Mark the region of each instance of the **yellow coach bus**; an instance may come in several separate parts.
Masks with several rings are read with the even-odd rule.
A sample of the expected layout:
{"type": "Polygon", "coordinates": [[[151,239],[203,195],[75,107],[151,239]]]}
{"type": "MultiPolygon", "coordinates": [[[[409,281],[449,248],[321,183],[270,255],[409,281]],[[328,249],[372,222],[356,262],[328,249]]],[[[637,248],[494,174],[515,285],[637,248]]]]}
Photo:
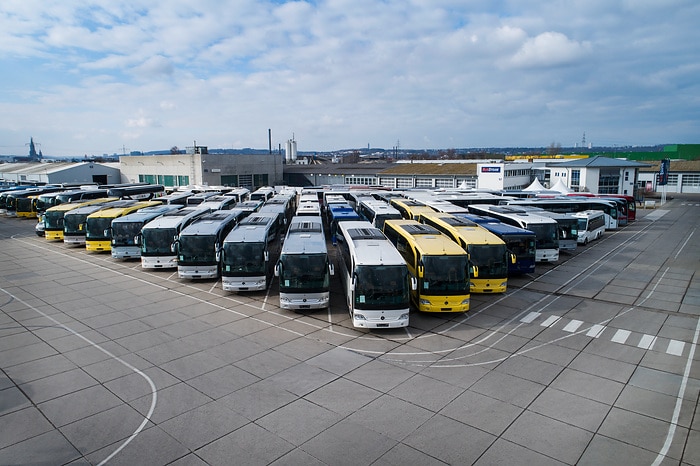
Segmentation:
{"type": "Polygon", "coordinates": [[[415,220],[387,220],[384,225],[384,233],[397,249],[406,262],[411,275],[417,279],[417,287],[412,292],[412,300],[419,311],[428,312],[464,312],[469,310],[470,300],[470,268],[467,252],[445,235],[433,227],[420,223],[415,220]]]}
{"type": "Polygon", "coordinates": [[[98,252],[107,251],[111,251],[111,244],[112,238],[111,227],[111,223],[114,219],[137,211],[147,207],[162,206],[162,203],[155,201],[141,201],[129,206],[121,207],[113,207],[97,211],[87,216],[86,221],[85,246],[87,251],[93,251],[98,252]]]}
{"type": "Polygon", "coordinates": [[[457,217],[450,214],[432,213],[434,214],[420,214],[419,222],[432,226],[448,236],[463,248],[468,253],[473,272],[469,289],[474,293],[504,293],[507,288],[507,282],[509,262],[515,264],[515,256],[507,250],[505,242],[497,236],[474,222],[461,217],[457,217]]]}

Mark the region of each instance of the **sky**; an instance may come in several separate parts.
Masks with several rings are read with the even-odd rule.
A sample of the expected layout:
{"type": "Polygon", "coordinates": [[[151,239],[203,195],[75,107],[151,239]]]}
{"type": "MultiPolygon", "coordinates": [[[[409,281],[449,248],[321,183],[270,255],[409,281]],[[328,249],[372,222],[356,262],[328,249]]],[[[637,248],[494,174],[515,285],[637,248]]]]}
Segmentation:
{"type": "Polygon", "coordinates": [[[700,142],[700,2],[693,0],[345,0],[296,1],[210,0],[91,1],[2,0],[0,7],[0,155],[27,155],[30,136],[45,156],[83,156],[185,148],[195,144],[216,148],[268,148],[268,129],[275,150],[294,137],[299,151],[329,151],[356,148],[444,149],[482,147],[534,147],[590,145],[618,147],[700,142]]]}

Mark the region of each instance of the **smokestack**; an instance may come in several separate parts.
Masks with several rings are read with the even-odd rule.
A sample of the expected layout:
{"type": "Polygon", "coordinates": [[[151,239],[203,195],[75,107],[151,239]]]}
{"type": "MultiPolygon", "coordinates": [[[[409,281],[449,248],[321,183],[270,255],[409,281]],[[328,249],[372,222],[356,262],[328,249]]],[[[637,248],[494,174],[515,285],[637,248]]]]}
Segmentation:
{"type": "Polygon", "coordinates": [[[271,129],[268,129],[268,135],[269,151],[270,156],[272,153],[271,136],[271,129]]]}

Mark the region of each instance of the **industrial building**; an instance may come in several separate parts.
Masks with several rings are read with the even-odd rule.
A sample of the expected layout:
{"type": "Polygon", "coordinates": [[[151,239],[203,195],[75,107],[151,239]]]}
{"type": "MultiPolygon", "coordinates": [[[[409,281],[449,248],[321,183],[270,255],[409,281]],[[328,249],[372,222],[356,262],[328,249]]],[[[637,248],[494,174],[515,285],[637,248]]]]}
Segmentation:
{"type": "Polygon", "coordinates": [[[46,184],[79,183],[117,184],[122,182],[119,165],[115,163],[75,162],[28,162],[26,163],[6,163],[0,164],[0,178],[4,183],[15,184],[46,184]]]}

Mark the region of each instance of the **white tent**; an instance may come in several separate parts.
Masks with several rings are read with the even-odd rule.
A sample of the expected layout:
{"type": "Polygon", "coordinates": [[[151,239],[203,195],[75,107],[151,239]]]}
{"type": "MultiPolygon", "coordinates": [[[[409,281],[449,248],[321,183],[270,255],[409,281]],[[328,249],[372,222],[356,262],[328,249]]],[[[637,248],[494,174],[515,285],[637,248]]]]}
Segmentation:
{"type": "Polygon", "coordinates": [[[546,191],[546,189],[540,182],[536,177],[535,179],[531,185],[523,189],[525,191],[546,191]]]}
{"type": "Polygon", "coordinates": [[[550,190],[555,191],[557,191],[563,194],[567,194],[572,192],[564,183],[561,178],[555,183],[555,185],[550,188],[550,190]]]}

